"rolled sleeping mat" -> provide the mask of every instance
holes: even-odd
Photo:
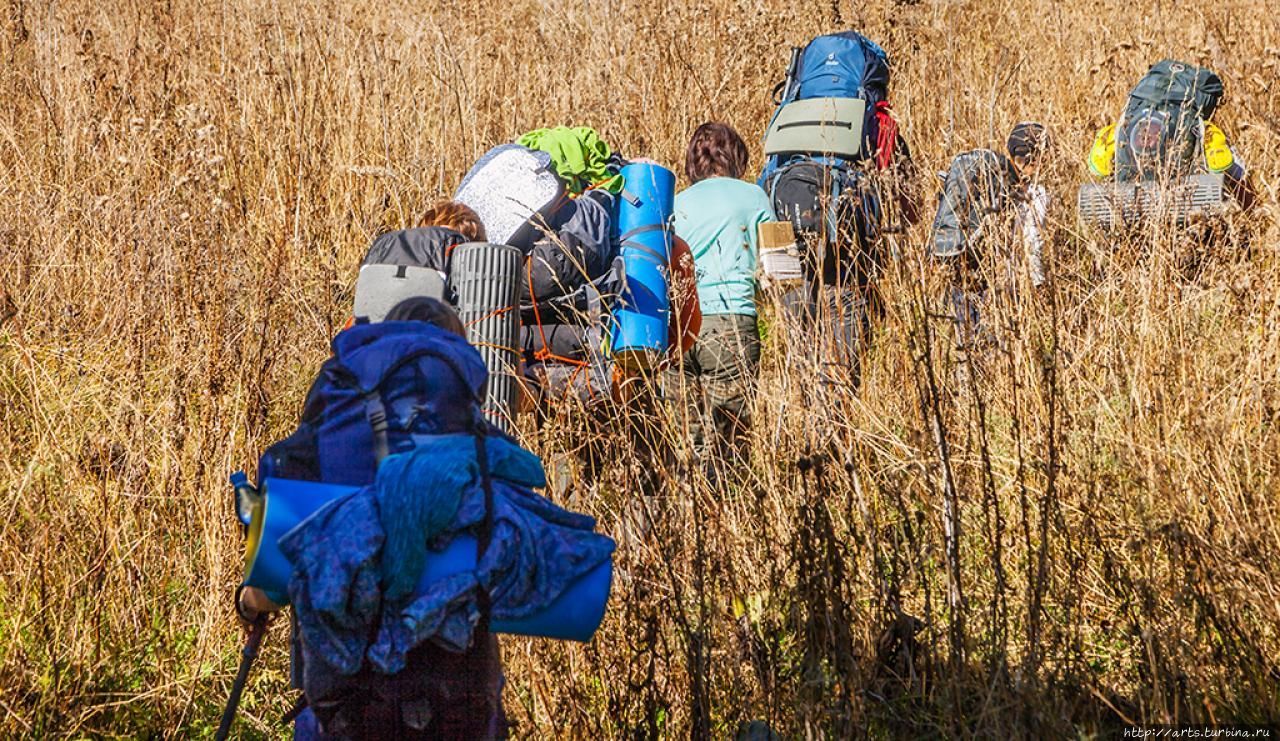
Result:
[[[519,306],[518,302],[519,280],[524,258],[520,249],[508,245],[481,243],[467,243],[456,248],[452,256],[451,283],[457,298],[459,316],[467,330],[468,339],[479,351],[489,371],[484,411],[489,420],[506,431],[512,431],[516,411],[519,365],[521,355]]]
[[[668,347],[670,306],[668,293],[669,263],[672,247],[671,219],[673,211],[675,176],[670,170],[652,163],[635,163],[622,168],[624,190],[618,202],[618,214],[615,222],[625,274],[620,304],[614,313],[615,325],[611,352],[619,366],[632,371],[649,369]]]
[[[443,300],[445,293],[445,279],[440,272],[432,268],[383,264],[361,266],[356,284],[353,316],[367,319],[371,322],[381,322],[398,303],[409,298],[426,297]]]
[[[517,620],[493,620],[490,628],[499,633],[588,642],[602,621],[611,589],[612,559],[603,562],[582,576],[540,612]],[[476,565],[477,543],[472,536],[462,535],[453,539],[443,551],[429,551],[418,584],[420,590],[425,591],[431,583],[453,575],[474,569]]]
[[[280,538],[328,502],[356,491],[361,487],[275,478],[266,478],[261,485],[261,505],[253,508],[246,547],[244,584],[262,589],[271,600],[283,606],[289,603],[287,587],[293,567],[280,550],[278,544]]]
[[[278,547],[278,540],[330,501],[357,491],[362,487],[273,478],[268,478],[261,485],[263,507],[254,510],[247,551],[244,584],[262,589],[270,599],[282,606],[289,604],[287,588],[293,568]],[[494,632],[588,642],[602,620],[611,589],[612,563],[611,558],[585,574],[543,610],[519,620],[493,621],[491,627]],[[424,588],[439,579],[476,568],[477,542],[472,536],[456,537],[443,551],[428,551],[419,585]]]

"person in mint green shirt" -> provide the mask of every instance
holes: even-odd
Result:
[[[745,432],[749,429],[751,400],[759,365],[760,345],[755,306],[759,224],[776,219],[770,201],[762,188],[740,179],[748,167],[748,148],[736,131],[726,124],[713,122],[701,124],[692,136],[686,155],[685,173],[692,184],[674,197],[674,226],[676,234],[688,244],[694,260],[698,297],[703,319],[698,340],[666,377],[670,396],[684,399],[695,450],[706,453],[712,443],[717,452],[740,456],[745,452]],[[716,440],[706,440],[709,426]]]

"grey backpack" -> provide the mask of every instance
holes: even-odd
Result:
[[[1201,151],[1203,121],[1210,119],[1220,103],[1224,90],[1222,81],[1217,74],[1206,68],[1167,59],[1153,65],[1131,92],[1116,130],[1115,181],[1121,183],[1193,175],[1203,158]]]
[[[945,175],[936,214],[931,228],[930,249],[932,256],[941,258],[954,257],[970,250],[979,248],[985,236],[1000,221],[996,217],[1011,204],[1011,187],[1014,177],[1011,163],[1006,157],[990,150],[980,149],[956,155]]]

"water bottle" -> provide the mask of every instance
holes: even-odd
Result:
[[[230,482],[234,490],[234,503],[236,517],[247,530],[252,518],[254,511],[262,505],[262,497],[257,488],[250,484],[247,476],[243,470],[237,470],[230,475]]]

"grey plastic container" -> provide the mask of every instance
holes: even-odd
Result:
[[[468,339],[479,351],[490,373],[484,410],[490,420],[508,432],[512,430],[516,408],[520,354],[520,334],[518,293],[523,254],[518,248],[508,245],[484,243],[467,243],[456,248],[452,257],[451,284],[456,294],[459,315],[467,330]]]
[[[1219,216],[1225,212],[1224,177],[1219,173],[1194,175],[1167,184],[1153,181],[1140,182],[1087,184],[1081,187],[1078,197],[1078,208],[1081,220],[1086,224],[1108,230],[1136,224],[1145,220],[1170,222],[1181,227],[1195,220]]]
[[[792,102],[781,109],[768,128],[764,146],[766,155],[793,153],[826,154],[852,158],[860,157],[866,102],[856,98],[815,98]]]

